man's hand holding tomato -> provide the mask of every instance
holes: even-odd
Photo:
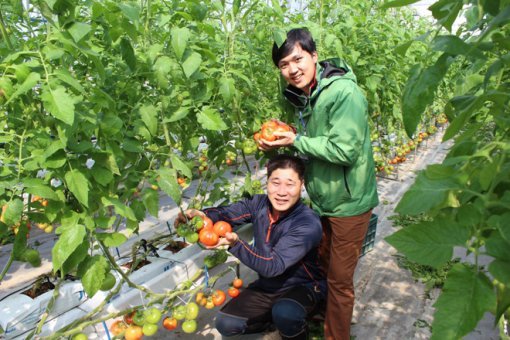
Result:
[[[174,227],[176,227],[180,225],[181,224],[185,224],[189,220],[196,216],[198,216],[202,217],[206,216],[202,211],[195,209],[189,209],[184,212],[185,215],[182,214],[182,212],[179,212],[175,220],[174,221]]]
[[[218,243],[214,246],[206,246],[207,249],[213,249],[222,247],[226,245],[229,247],[234,245],[239,239],[239,237],[237,233],[233,232],[227,232],[224,237],[220,237]]]
[[[296,138],[296,134],[292,131],[283,131],[279,132],[275,132],[272,134],[278,138],[273,141],[268,141],[261,138],[259,140],[258,146],[261,151],[267,151],[282,147],[292,146]]]

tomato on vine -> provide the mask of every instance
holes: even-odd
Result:
[[[213,294],[212,297],[212,301],[215,306],[219,306],[223,304],[224,303],[226,299],[226,295],[224,291],[220,290],[216,290]]]
[[[199,236],[199,242],[206,246],[213,246],[217,245],[219,240],[219,237],[213,230],[204,228],[200,231]]]
[[[243,280],[239,278],[235,278],[232,283],[232,286],[239,289],[240,288],[243,286]]]
[[[240,293],[239,289],[234,287],[230,287],[228,290],[228,295],[233,298],[236,298]]]
[[[154,335],[157,331],[158,330],[158,326],[156,324],[150,323],[145,323],[142,328],[142,331],[143,335],[150,336]]]
[[[177,319],[176,319],[173,317],[165,317],[162,323],[164,328],[168,330],[173,330],[177,327],[178,323]]]
[[[110,329],[109,327],[111,333],[115,336],[118,336],[124,334],[125,331],[128,327],[128,325],[124,322],[121,320],[116,320],[111,324]]]
[[[125,331],[124,336],[125,340],[138,340],[142,339],[143,335],[143,332],[142,327],[135,325],[130,325]]]
[[[182,328],[185,333],[193,333],[195,332],[197,328],[197,324],[196,320],[187,320],[182,324]]]
[[[156,324],[161,318],[162,314],[160,310],[154,307],[151,308],[144,311],[145,321],[145,322],[153,324]]]

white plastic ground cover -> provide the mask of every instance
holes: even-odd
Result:
[[[10,339],[33,329],[39,321],[40,317],[44,312],[53,294],[53,290],[50,290],[33,299],[26,295],[21,293],[14,294],[7,297],[0,301],[0,325],[4,331],[3,335],[6,339]],[[60,295],[56,300],[48,319],[51,320],[83,303],[87,298],[84,292],[81,282],[66,282],[61,285],[59,291]]]

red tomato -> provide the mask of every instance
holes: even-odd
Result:
[[[239,278],[235,278],[232,283],[232,286],[235,288],[241,288],[243,285],[243,280]]]
[[[225,234],[228,232],[232,232],[232,228],[230,224],[224,221],[219,221],[215,223],[213,227],[213,230],[217,235],[221,237],[225,237]]]
[[[212,298],[213,303],[215,306],[219,306],[224,303],[226,299],[226,295],[224,291],[220,290],[217,290],[213,293]]]
[[[232,297],[233,298],[237,297],[240,293],[239,289],[234,287],[230,287],[228,290],[228,295]]]
[[[177,319],[176,319],[172,317],[165,317],[162,323],[164,328],[168,330],[174,330],[177,326],[178,322]]]
[[[213,230],[209,229],[202,228],[202,229],[199,234],[199,242],[206,246],[214,246],[218,243],[219,239],[219,237]]]
[[[266,122],[262,125],[260,133],[261,139],[263,139],[267,141],[272,141],[276,140],[276,136],[273,134],[278,125],[275,121],[269,121],[267,122]]]

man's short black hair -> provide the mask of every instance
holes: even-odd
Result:
[[[287,37],[283,44],[279,48],[275,41],[274,45],[273,43],[272,57],[274,64],[278,67],[279,61],[289,55],[294,48],[297,43],[301,46],[301,48],[311,54],[316,52],[316,45],[311,34],[307,28],[296,28],[298,29],[293,29],[287,32]]]
[[[274,171],[278,169],[293,169],[297,173],[300,180],[303,181],[304,179],[305,167],[305,163],[301,158],[294,156],[286,154],[279,154],[274,157],[270,159],[267,165],[267,178],[269,178]]]

